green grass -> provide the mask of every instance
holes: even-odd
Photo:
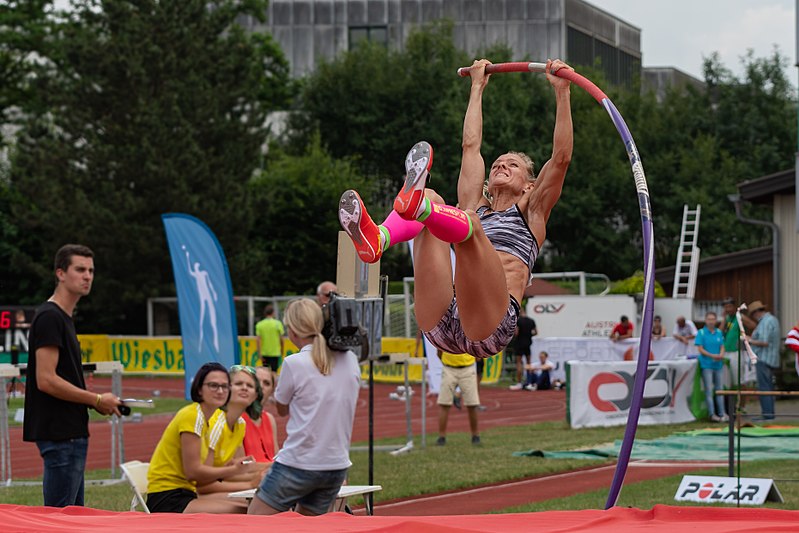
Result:
[[[90,471],[86,473],[85,502],[86,506],[91,508],[115,511],[128,511],[133,494],[132,490],[127,482],[105,483],[99,485],[91,484],[89,480],[108,480],[111,473],[109,469]],[[14,485],[10,487],[0,486],[0,503],[33,506],[42,506],[42,489],[41,484],[35,485]]]
[[[531,449],[554,450],[586,448],[608,443],[623,437],[624,427],[571,430],[565,422],[546,422],[531,425],[493,428],[481,432],[482,446],[471,446],[469,434],[448,434],[446,447],[435,447],[435,435],[428,435],[427,450],[420,450],[420,438],[415,439],[416,450],[396,457],[384,452],[375,452],[374,480],[384,488],[376,497],[378,501],[468,487],[482,484],[550,474],[581,468],[611,463],[613,461],[570,459],[545,459],[512,456],[512,452]],[[704,428],[707,424],[700,422],[662,426],[641,426],[636,438],[651,439],[665,436],[675,432]],[[366,484],[368,480],[368,456],[366,452],[352,452],[353,465],[350,472],[350,482],[354,484]],[[377,441],[376,444],[403,444],[403,438]]]
[[[550,474],[611,463],[603,460],[551,459],[512,456],[515,451],[537,449],[553,451],[594,447],[623,438],[624,427],[571,429],[565,421],[486,429],[481,432],[482,446],[473,446],[467,433],[449,433],[445,447],[435,447],[435,433],[428,434],[426,449],[422,450],[420,436],[415,437],[415,450],[396,457],[386,452],[374,452],[374,482],[383,486],[383,490],[375,495],[376,502],[485,484]],[[650,508],[657,503],[675,505],[673,498],[681,476],[626,485],[618,505]],[[86,504],[94,508],[120,511],[129,509],[132,493],[126,482],[122,484],[86,487]],[[607,494],[607,489],[506,510],[506,512],[538,511],[552,509],[597,509],[603,507]],[[745,477],[765,477],[783,480],[799,480],[799,461],[757,461],[743,464],[741,475]],[[0,502],[14,504],[41,505],[41,486],[0,487]],[[707,422],[693,422],[684,424],[640,426],[637,432],[637,439],[654,439],[678,432],[709,427]],[[352,465],[349,477],[350,484],[366,484],[368,480],[368,454],[364,452],[351,452]],[[787,502],[776,507],[786,509],[799,509],[799,484],[795,481],[777,481],[778,486]],[[154,410],[141,410],[146,415],[159,412],[174,412],[186,403],[181,399],[159,399]],[[87,473],[87,479],[106,479],[110,477],[110,470],[99,470]],[[404,438],[376,440],[375,445],[391,444],[403,446]],[[726,475],[726,468],[702,472],[711,475]],[[360,503],[357,497],[352,503]]]
[[[763,507],[794,510],[799,509],[799,462],[793,460],[753,461],[742,465],[742,477],[769,478],[773,479],[784,499],[784,503],[767,502]],[[694,506],[701,505],[694,502],[678,502],[673,499],[683,475],[678,475],[649,481],[627,484],[623,487],[617,506],[647,509],[658,503],[679,506]],[[503,509],[500,513],[535,512],[553,510],[603,509],[610,489],[602,489],[563,498],[559,498]],[[694,474],[727,477],[726,467],[694,472]],[[700,504],[724,507],[731,507],[727,504]]]

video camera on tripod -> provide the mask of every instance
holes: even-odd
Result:
[[[342,297],[337,293],[332,291],[327,294],[330,298],[328,303],[322,306],[324,321],[323,334],[327,341],[328,347],[333,350],[342,351],[350,350],[358,354],[361,361],[366,360],[369,356],[369,349],[368,332],[363,326],[363,314],[362,307],[359,301],[353,298]]]

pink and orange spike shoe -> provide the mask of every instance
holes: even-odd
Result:
[[[404,185],[394,201],[393,209],[405,219],[413,220],[417,217],[420,206],[424,199],[424,191],[433,159],[433,150],[429,143],[422,140],[412,147],[405,158],[406,178]]]
[[[367,212],[359,195],[355,190],[346,190],[341,197],[339,207],[339,222],[351,239],[361,260],[366,263],[376,263],[382,255],[380,231]]]

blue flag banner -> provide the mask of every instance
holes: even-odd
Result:
[[[177,294],[185,370],[185,389],[186,399],[190,399],[190,389],[192,378],[205,362],[217,361],[227,368],[240,361],[240,349],[238,341],[234,301],[228,266],[222,249],[216,237],[207,225],[191,215],[170,213],[162,215],[172,262]]]

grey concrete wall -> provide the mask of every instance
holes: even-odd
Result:
[[[409,33],[419,25],[443,18],[454,20],[454,45],[472,54],[496,42],[510,45],[515,59],[544,60],[551,57],[568,58],[565,32],[566,24],[572,24],[614,46],[618,46],[640,57],[640,30],[580,0],[270,0],[266,24],[248,22],[251,30],[271,32],[290,60],[292,76],[302,76],[310,72],[319,61],[331,59],[349,47],[349,29],[353,27],[386,27],[389,47],[401,50]]]

